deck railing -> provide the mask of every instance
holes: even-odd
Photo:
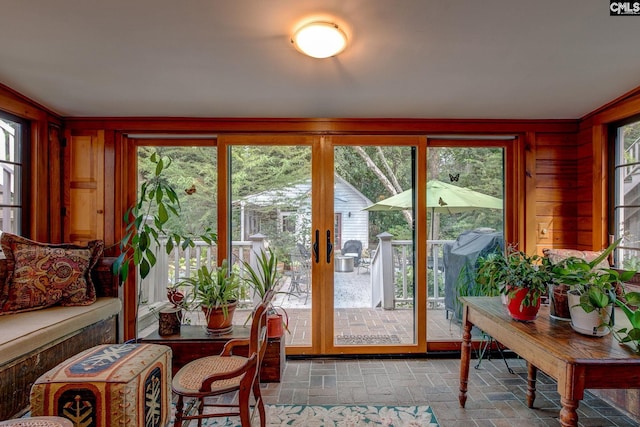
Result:
[[[414,306],[414,255],[413,250],[414,242],[410,240],[393,240],[393,235],[386,233],[382,233],[378,235],[379,243],[371,259],[371,282],[373,297],[373,307],[380,306],[386,309],[393,309],[405,306]],[[427,240],[428,295],[427,299],[429,308],[438,308],[444,305],[444,278],[443,245],[454,240]]]
[[[167,286],[173,285],[185,278],[191,277],[201,267],[215,268],[217,264],[217,246],[203,241],[195,241],[195,246],[184,249],[176,248],[167,256],[165,242],[161,239],[160,246],[156,251],[157,257],[157,263],[148,276],[143,280],[138,279],[140,284],[139,301],[143,304],[151,304],[167,302]],[[264,247],[264,235],[251,236],[249,241],[232,241],[232,255],[230,265],[239,265],[241,261],[247,261],[255,267],[255,255]],[[247,286],[241,283],[241,303],[247,303],[251,301],[251,296]],[[239,273],[242,278],[243,270],[239,268]]]

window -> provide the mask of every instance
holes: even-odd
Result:
[[[616,239],[623,238],[615,254],[614,263],[618,268],[640,270],[640,116],[632,119],[615,125],[611,127],[611,140],[615,141],[611,157],[613,174],[611,207],[613,207],[611,218],[610,230]]]
[[[296,231],[296,217],[295,212],[281,212],[280,215],[281,219],[281,223],[280,232],[284,232],[295,233]]]
[[[5,113],[0,112],[0,217],[0,231],[21,234],[26,210],[23,203],[26,199],[24,192],[26,188],[23,179],[26,175],[25,168],[25,150],[28,145],[29,122],[25,120]]]

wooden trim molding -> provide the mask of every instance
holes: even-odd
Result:
[[[334,134],[338,135],[357,134],[405,135],[426,134],[430,136],[460,133],[487,134],[491,135],[520,133],[529,131],[577,133],[579,120],[527,120],[431,119],[405,119],[383,118],[378,119],[360,118],[184,118],[161,117],[145,118],[83,118],[65,118],[65,125],[74,129],[95,129],[114,130],[132,133],[138,132],[155,133],[179,132],[184,135],[207,133],[281,133]]]

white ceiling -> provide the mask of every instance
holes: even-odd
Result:
[[[510,118],[526,119],[578,118],[640,85],[640,16],[610,17],[607,0],[120,0],[0,0],[0,82],[65,116],[273,117]],[[309,16],[325,17],[344,27],[352,41],[339,57],[322,60],[305,57],[290,46],[289,37],[296,25]]]

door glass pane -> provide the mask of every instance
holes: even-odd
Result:
[[[184,236],[199,236],[208,228],[215,231],[217,226],[217,175],[216,146],[198,147],[139,146],[138,151],[138,187],[144,181],[153,176],[156,165],[150,161],[150,156],[155,153],[172,162],[161,172],[161,179],[171,183],[178,196],[181,208],[179,220],[171,219],[164,227],[166,231],[179,233]],[[158,327],[157,310],[168,304],[167,287],[183,278],[193,276],[198,268],[204,265],[211,267],[217,266],[217,246],[195,239],[195,246],[184,249],[175,246],[168,255],[164,244],[167,240],[160,237],[161,247],[153,248],[158,262],[143,281],[138,278],[139,288],[138,336],[146,336]],[[204,317],[201,311],[195,310],[185,313],[184,324],[205,325]]]
[[[414,239],[412,192],[414,147],[376,146],[340,146],[335,148],[334,205],[335,228],[334,285],[334,345],[368,346],[415,344]],[[381,204],[392,196],[402,199],[395,204],[387,205]]]
[[[478,294],[475,290],[475,264],[477,257],[504,246],[504,149],[500,147],[430,147],[428,151],[427,180],[428,260],[427,268],[428,296],[428,319],[427,332],[429,341],[439,340],[448,341],[461,339],[461,311],[460,296]]]
[[[287,311],[289,333],[286,338],[288,345],[311,345],[311,231],[311,146],[282,146],[258,145],[252,146],[231,146],[231,233],[234,264],[239,258],[250,262],[252,252],[257,253],[263,248],[270,248],[277,256],[280,263],[281,291],[274,300],[274,305]]]

